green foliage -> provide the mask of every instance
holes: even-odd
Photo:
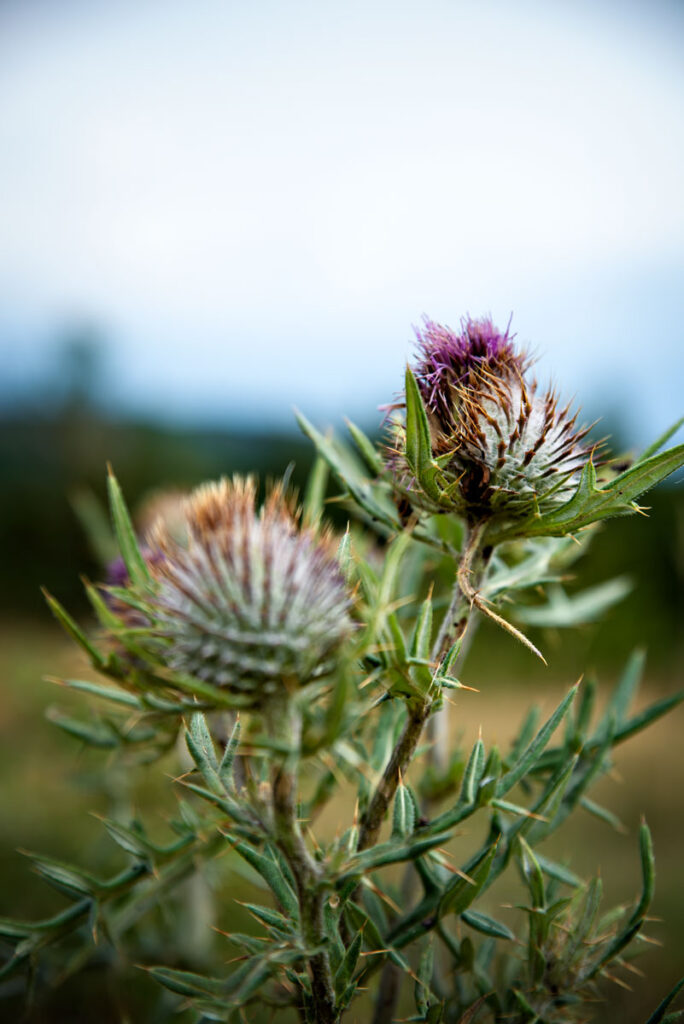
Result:
[[[601,913],[601,879],[584,880],[539,848],[579,808],[618,828],[619,820],[588,793],[612,767],[615,748],[683,701],[684,693],[668,696],[635,713],[631,711],[644,666],[643,652],[635,652],[599,715],[594,680],[574,684],[542,725],[535,710],[525,714],[509,750],[490,745],[486,723],[471,750],[452,749],[440,765],[437,739],[424,733],[445,711],[450,690],[471,690],[460,678],[478,611],[507,626],[495,607],[517,621],[560,628],[592,621],[627,592],[622,577],[569,596],[564,588],[568,568],[588,547],[588,531],[578,545],[567,534],[635,508],[634,500],[684,461],[682,447],[659,454],[660,443],[611,481],[599,483],[589,459],[568,502],[525,521],[467,524],[447,514],[452,496],[431,446],[428,417],[414,376],[406,370],[406,461],[434,508],[405,515],[381,455],[355,424],[349,424],[353,448],[299,420],[319,452],[303,498],[302,519],[309,527],[323,520],[328,470],[342,486],[344,500],[357,516],[338,544],[339,563],[353,606],[354,632],[335,660],[301,686],[289,677],[255,700],[244,695],[255,681],[238,679],[231,692],[197,675],[183,675],[169,665],[167,635],[151,611],[155,582],[114,474],[108,480],[113,530],[129,577],[121,587],[86,587],[100,629],[96,641],[49,595],[49,608],[104,681],[57,679],[99,709],[83,719],[52,709],[50,720],[80,742],[108,752],[117,768],[167,754],[174,761],[179,814],[161,843],[133,815],[107,816],[101,824],[124,864],[107,876],[44,855],[28,854],[34,871],[67,901],[66,909],[37,921],[0,919],[0,935],[9,950],[0,977],[36,977],[53,984],[99,957],[133,949],[151,981],[173,994],[197,1021],[241,1021],[264,1006],[277,1017],[291,1010],[311,1024],[334,1024],[366,993],[384,1000],[397,970],[412,982],[411,1021],[552,1024],[588,1020],[605,978],[619,977],[645,929],[656,882],[651,834],[645,823],[640,830],[641,890],[633,905]],[[226,862],[262,894],[238,904],[252,929],[220,935],[203,958],[175,956],[179,924],[166,927],[167,944],[145,942],[150,918],[187,899],[187,912],[198,913],[199,896],[182,888],[189,878],[210,885]],[[488,898],[495,883],[517,892],[516,869],[524,889],[523,900],[492,913]],[[678,1019],[669,1009],[683,985],[678,983],[647,1023]],[[214,658],[217,632],[207,600],[207,632],[198,648]],[[338,832],[318,827],[317,814],[338,810]],[[230,595],[250,585],[236,572]],[[393,999],[375,1020],[394,1020]],[[342,821],[350,792],[355,811]],[[463,832],[474,838],[464,853]]]

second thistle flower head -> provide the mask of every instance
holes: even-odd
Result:
[[[389,461],[399,490],[413,506],[435,512],[453,511],[471,520],[494,518],[516,519],[563,504],[572,495],[580,471],[592,449],[582,443],[588,429],[578,430],[568,405],[560,410],[553,391],[539,392],[536,382],[527,378],[530,360],[515,348],[511,334],[499,331],[489,318],[463,320],[458,333],[426,318],[422,329],[416,329],[418,356],[412,371],[427,415],[431,455],[437,468],[436,483],[428,492],[421,485],[407,456],[405,426],[399,425]]]
[[[150,546],[161,555],[148,565],[153,582],[145,599],[149,612],[151,649],[173,670],[250,697],[254,707],[282,686],[300,685],[330,670],[332,656],[350,631],[349,598],[330,535],[301,525],[297,513],[279,486],[273,489],[257,513],[254,481],[238,479],[203,485],[190,496],[183,509],[184,541],[180,541],[160,521],[151,532]]]

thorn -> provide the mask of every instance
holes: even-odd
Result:
[[[401,913],[401,909],[391,897],[365,876],[362,879],[362,884],[364,884],[381,899],[392,909],[397,913]]]
[[[601,973],[608,979],[627,991],[631,992],[634,990],[627,983],[613,975],[604,970]]]
[[[664,946],[663,942],[639,932],[637,938],[647,943],[647,944],[654,945],[660,947]]]

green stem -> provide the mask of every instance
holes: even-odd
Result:
[[[432,651],[433,661],[442,661],[453,643],[463,638],[472,618],[471,614],[477,593],[477,589],[481,584],[491,556],[491,550],[483,549],[482,542],[487,523],[483,521],[472,528],[467,537],[457,569],[450,604],[442,623]]]
[[[471,596],[482,582],[492,552],[481,549],[486,523],[481,523],[472,528],[466,540],[456,574],[449,605],[432,649],[432,663],[441,664],[453,644],[463,638],[475,614],[475,604]],[[396,791],[400,772],[404,775],[419,741],[424,723],[430,717],[431,703],[421,709],[411,710],[402,734],[364,818],[358,846],[359,851],[375,843],[383,820]],[[395,1017],[401,979],[401,975],[388,960],[383,966],[372,1024],[389,1024]],[[432,743],[431,754],[434,763],[445,769],[448,759],[449,733],[446,703],[438,713],[429,719]]]
[[[467,537],[454,581],[449,607],[444,616],[432,650],[432,661],[436,663],[442,661],[455,641],[462,640],[459,661],[463,660],[469,641],[473,634],[476,611],[471,601],[465,599],[462,581],[462,572],[476,579],[476,587],[481,584],[489,559],[483,555],[480,547],[485,524],[481,524],[473,529]],[[447,770],[449,759],[449,742],[450,736],[448,706],[446,701],[435,715],[431,716],[428,726],[429,738],[431,742],[429,757],[434,768],[442,772]]]
[[[406,721],[401,735],[385,769],[361,822],[357,849],[360,851],[374,845],[377,841],[383,821],[396,792],[400,777],[405,774],[420,739],[423,728],[431,709],[431,701],[425,701],[418,705],[409,706]]]
[[[299,906],[302,938],[305,945],[311,948],[320,948],[325,941],[324,906],[325,894],[322,882],[322,870],[311,855],[302,835],[297,816],[297,771],[301,746],[301,716],[290,695],[284,690],[282,695],[270,697],[264,713],[270,735],[290,751],[272,768],[272,804],[276,840],[288,862],[296,883]],[[314,954],[310,959],[313,1011],[316,1024],[338,1024],[339,1019],[328,952],[322,951]]]
[[[405,775],[418,744],[424,727],[432,708],[432,701],[428,700],[418,704],[409,704],[404,728],[361,822],[358,846],[360,852],[376,843],[383,822],[397,789],[400,776]],[[482,523],[473,528],[463,552],[450,605],[442,623],[433,652],[433,660],[442,661],[453,642],[464,635],[470,618],[472,602],[464,596],[464,581],[474,575],[480,580],[485,571],[488,560],[481,552],[480,547],[486,523]]]

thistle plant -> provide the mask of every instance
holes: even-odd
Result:
[[[175,994],[189,1021],[294,1020],[330,1024],[346,1019],[386,1024],[401,1017],[426,1024],[557,1024],[592,1020],[608,979],[619,980],[640,944],[655,886],[651,833],[644,822],[639,833],[640,889],[633,906],[602,908],[600,879],[584,880],[543,852],[543,843],[580,807],[612,820],[587,794],[612,765],[614,749],[684,700],[683,692],[630,713],[643,665],[641,653],[633,654],[601,716],[594,714],[596,684],[591,679],[574,685],[545,722],[526,714],[510,749],[487,748],[487,724],[470,751],[460,750],[445,725],[450,692],[463,690],[460,713],[480,718],[464,660],[479,618],[486,617],[534,654],[542,654],[522,630],[552,617],[570,565],[583,555],[600,520],[641,511],[635,500],[684,463],[684,446],[662,450],[679,424],[625,468],[615,467],[570,410],[530,378],[531,360],[488,320],[465,319],[457,332],[428,320],[417,332],[418,352],[379,446],[350,423],[351,446],[299,419],[317,454],[301,507],[283,482],[270,489],[259,508],[255,481],[236,478],[205,485],[138,537],[113,473],[108,480],[112,524],[121,557],[105,585],[85,585],[98,625],[91,635],[49,594],[50,608],[104,680],[61,680],[107,709],[94,722],[53,715],[57,725],[84,741],[154,772],[155,756],[178,759],[179,813],[167,842],[154,841],[140,821],[103,821],[127,862],[113,878],[31,854],[38,873],[68,897],[66,909],[43,921],[0,920],[0,934],[9,948],[1,978],[30,973],[35,985],[55,983],[105,951],[145,967],[153,981]],[[170,907],[182,882],[195,874],[226,872],[240,865],[264,891],[263,902],[246,904],[256,929],[216,937],[202,964],[157,962],[142,930],[154,906]],[[565,600],[564,625],[594,618],[624,592],[619,580]],[[329,472],[350,515],[346,530],[336,536],[323,519]],[[492,917],[486,895],[499,878],[519,908]],[[681,1019],[673,1007],[680,981],[644,1024]],[[483,838],[475,850],[463,842],[463,828]],[[326,807],[338,823],[332,830],[318,821]],[[190,760],[183,762],[176,739],[181,736]]]

